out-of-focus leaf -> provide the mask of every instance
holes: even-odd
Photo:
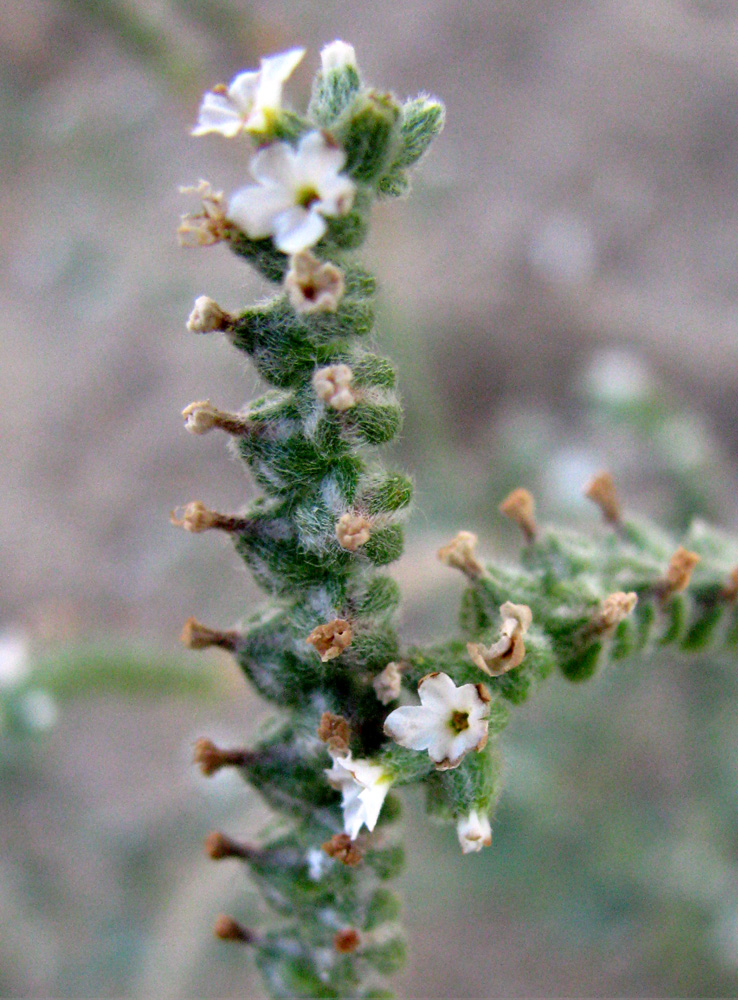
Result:
[[[203,697],[216,695],[219,685],[217,673],[211,669],[196,667],[174,657],[130,648],[108,649],[93,646],[70,647],[40,659],[33,666],[31,674],[33,685],[43,687],[60,700],[83,697],[90,694],[107,694],[129,698],[146,699],[177,696]]]

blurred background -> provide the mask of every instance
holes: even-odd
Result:
[[[397,575],[406,593],[402,635],[414,640],[451,630],[462,582],[435,562],[435,549],[461,528],[478,531],[483,553],[514,557],[517,540],[496,509],[507,490],[522,483],[535,491],[541,518],[596,527],[579,491],[591,473],[610,467],[629,506],[679,531],[696,515],[738,530],[738,423],[738,10],[734,3],[691,0],[530,0],[313,3],[303,0],[14,0],[0,5],[0,206],[7,231],[0,245],[0,382],[3,410],[0,540],[0,995],[35,997],[260,997],[261,985],[241,951],[214,943],[209,930],[218,911],[257,921],[259,902],[239,871],[205,861],[200,842],[214,826],[253,839],[269,815],[239,781],[198,779],[188,761],[198,735],[248,743],[270,710],[253,701],[228,658],[182,652],[176,637],[189,614],[215,626],[229,626],[261,598],[225,540],[192,538],[169,527],[169,510],[193,498],[227,511],[242,505],[254,489],[215,435],[197,440],[183,432],[179,410],[195,398],[237,408],[258,390],[258,379],[221,340],[188,336],[184,325],[194,297],[204,292],[234,311],[266,291],[225,248],[180,251],[174,235],[179,214],[190,207],[177,189],[204,176],[227,191],[245,180],[246,146],[214,137],[189,138],[202,91],[271,53],[304,44],[309,54],[288,86],[289,100],[303,107],[321,45],[338,37],[353,42],[366,80],[405,97],[428,90],[446,101],[449,124],[418,172],[410,201],[377,205],[366,258],[382,282],[379,347],[397,361],[407,414],[403,438],[388,460],[416,476],[418,501]],[[505,733],[506,785],[490,851],[461,859],[453,830],[426,824],[418,797],[406,797],[411,852],[404,884],[412,956],[398,986],[406,996],[736,996],[738,988],[738,666],[715,655],[684,661],[672,654],[607,672],[581,690],[554,677]]]

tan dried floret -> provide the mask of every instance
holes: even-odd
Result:
[[[363,855],[358,843],[354,841],[345,833],[337,833],[330,840],[322,844],[322,850],[330,857],[335,859],[348,866],[353,867],[361,863]]]
[[[338,952],[342,954],[350,953],[356,951],[360,943],[360,936],[357,930],[349,927],[338,931],[334,937],[334,949]]]
[[[309,250],[302,250],[290,258],[290,267],[285,279],[285,286],[289,300],[296,312],[304,314],[311,314],[325,312],[335,312],[344,293],[344,281],[342,273],[335,265],[329,262],[322,262]]]
[[[499,507],[500,512],[515,522],[528,542],[532,542],[536,537],[538,530],[535,518],[535,503],[532,495],[526,488],[519,488],[512,491],[501,503]]]
[[[226,515],[208,509],[199,501],[194,501],[187,504],[182,508],[178,508],[170,513],[170,522],[176,527],[181,527],[185,530],[194,533],[200,533],[212,529],[217,529],[232,533],[244,532],[248,529],[251,523],[248,519],[237,515]]]
[[[232,766],[237,767],[246,765],[252,758],[252,753],[244,749],[220,749],[209,738],[198,738],[194,745],[193,762],[198,765],[204,776],[209,777],[216,773],[223,768]]]
[[[738,599],[738,568],[735,568],[730,574],[721,595],[724,600],[732,601]]]
[[[231,917],[226,915],[220,914],[216,920],[214,927],[214,932],[215,936],[222,940],[226,940],[246,944],[253,943],[256,937],[253,931],[241,925]]]
[[[478,540],[477,536],[473,533],[468,531],[460,531],[449,543],[438,550],[437,557],[441,562],[450,567],[459,569],[471,577],[477,577],[482,574],[483,568],[477,559],[474,550]]]
[[[345,755],[349,752],[350,730],[348,722],[344,717],[328,712],[323,712],[317,734],[319,739],[326,743],[330,752]]]
[[[186,647],[194,650],[208,648],[213,646],[222,648],[232,652],[236,647],[239,635],[234,631],[220,631],[212,629],[198,622],[194,617],[190,617],[186,622],[181,633],[180,640]]]
[[[239,414],[220,410],[212,405],[208,399],[190,403],[182,412],[182,416],[185,422],[185,429],[191,433],[199,435],[205,434],[214,429],[219,429],[233,435],[244,435],[250,430],[250,422]]]
[[[202,205],[199,213],[183,215],[177,231],[181,247],[195,247],[212,245],[228,238],[230,230],[226,217],[226,208],[222,191],[215,191],[210,183],[201,179],[197,186],[180,187],[180,194],[195,194],[201,198]]]
[[[593,623],[596,632],[605,632],[614,628],[633,611],[637,602],[637,596],[635,592],[616,592],[611,594],[603,600]]]
[[[401,689],[401,666],[396,662],[392,661],[378,674],[373,678],[373,685],[378,699],[383,705],[387,705],[394,701],[399,697]]]
[[[192,533],[200,533],[218,526],[220,515],[208,509],[199,501],[194,501],[187,504],[182,508],[178,508],[170,513],[170,522],[177,527],[181,527],[185,530]]]
[[[336,619],[328,623],[316,627],[306,639],[306,642],[314,646],[322,661],[326,662],[339,656],[351,643],[352,635],[350,624],[346,620]]]
[[[467,643],[467,650],[473,661],[478,667],[491,676],[499,676],[519,666],[525,655],[525,646],[523,638],[532,623],[532,613],[528,605],[518,605],[507,601],[499,608],[503,620],[500,631],[500,638],[489,648],[477,643]]]
[[[372,522],[363,515],[347,512],[342,515],[336,524],[335,531],[337,539],[342,548],[354,552],[360,547],[366,544],[371,536]]]
[[[611,524],[616,525],[621,522],[621,507],[612,476],[609,472],[603,471],[592,478],[586,485],[583,492],[586,497],[594,502],[600,509],[606,521]]]
[[[252,847],[237,842],[219,831],[213,831],[205,838],[204,847],[206,855],[212,860],[220,860],[228,858],[236,858],[247,859],[255,853]]]
[[[689,584],[693,570],[700,560],[700,556],[680,546],[671,558],[664,577],[660,583],[659,589],[662,596],[666,597],[683,591]]]

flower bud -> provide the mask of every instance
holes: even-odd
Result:
[[[366,544],[371,536],[371,521],[362,515],[347,512],[341,516],[335,527],[336,536],[340,546],[350,552],[354,552],[360,547]]]
[[[356,54],[353,46],[340,40],[336,40],[323,47],[320,54],[321,64],[323,73],[335,72],[340,72],[348,68],[356,70],[357,66]]]
[[[477,810],[472,810],[468,816],[461,817],[457,823],[457,832],[461,848],[464,854],[480,852],[484,846],[490,846],[492,839],[490,822],[487,814],[482,814]]]
[[[221,309],[215,301],[207,296],[201,295],[195,301],[194,306],[187,320],[187,330],[193,333],[202,334],[224,331],[230,329],[233,323],[233,317]]]
[[[328,406],[340,412],[355,406],[356,399],[350,387],[350,383],[353,379],[353,373],[350,367],[344,364],[340,364],[319,369],[313,374],[312,383],[317,396]]]

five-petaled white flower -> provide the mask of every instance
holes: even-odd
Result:
[[[392,775],[380,765],[374,764],[367,760],[354,760],[349,752],[345,755],[333,754],[333,767],[325,772],[332,787],[342,792],[342,804],[345,831],[352,840],[356,839],[363,824],[370,831],[374,829],[385,798],[393,781]]]
[[[422,705],[401,707],[388,714],[384,724],[384,732],[401,745],[417,751],[427,750],[431,759],[439,770],[457,767],[467,752],[483,749],[487,741],[490,694],[483,684],[466,684],[457,688],[452,679],[445,673],[432,673],[421,680],[417,689]]]
[[[344,150],[325,134],[315,131],[303,136],[296,150],[286,142],[276,142],[260,150],[253,158],[250,165],[251,172],[258,183],[234,192],[228,207],[227,218],[254,240],[273,236],[276,247],[284,253],[294,254],[317,243],[328,229],[325,217],[346,215],[353,203],[355,188],[351,180],[340,173],[346,158]]]
[[[481,814],[476,810],[472,810],[469,815],[460,818],[457,823],[457,832],[460,845],[464,854],[478,852],[485,846],[490,846],[492,837],[489,817],[485,814]]]
[[[205,94],[200,107],[198,121],[191,133],[195,136],[215,132],[230,138],[238,134],[241,130],[258,133],[266,131],[270,120],[280,108],[282,85],[292,73],[305,54],[305,49],[297,48],[281,54],[261,59],[260,70],[243,72],[237,75],[227,87],[221,85]]]

